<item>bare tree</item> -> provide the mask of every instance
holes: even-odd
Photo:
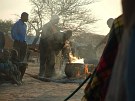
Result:
[[[74,31],[84,31],[86,26],[95,22],[97,20],[91,15],[91,11],[88,6],[94,2],[94,0],[30,0],[31,3],[33,7],[31,13],[32,11],[32,17],[30,21],[29,21],[31,28],[33,28],[36,32],[37,35],[40,29],[41,29],[43,25],[51,16],[51,15],[55,14],[59,15],[61,19],[60,20],[60,28],[65,29],[70,29]]]

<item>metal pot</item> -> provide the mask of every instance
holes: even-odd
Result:
[[[66,63],[65,69],[65,73],[67,77],[71,78],[72,77],[76,77],[78,72],[81,74],[82,74],[83,70],[84,64],[80,63]]]

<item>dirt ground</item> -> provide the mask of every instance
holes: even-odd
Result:
[[[33,78],[29,75],[27,74],[38,74],[38,65],[30,64],[29,65],[24,76],[23,80],[23,84],[24,85],[18,86],[14,84],[5,83],[0,85],[0,101],[64,101],[64,99],[72,93],[79,85],[79,83],[67,83],[51,82],[47,82],[41,81],[37,79]],[[85,89],[86,83],[75,95],[68,100],[69,101],[81,101],[81,99],[84,93],[83,94],[84,87]]]

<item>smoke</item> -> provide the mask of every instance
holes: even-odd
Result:
[[[61,78],[66,77],[65,70],[66,63],[63,63],[61,67],[61,68],[56,70],[56,76],[55,74],[56,78]]]

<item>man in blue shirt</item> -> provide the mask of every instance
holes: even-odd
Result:
[[[24,60],[24,58],[26,54],[27,45],[26,40],[26,34],[27,36],[26,31],[27,27],[25,23],[23,23],[28,21],[28,13],[24,12],[21,14],[21,19],[18,20],[13,26],[11,32],[12,39],[14,40],[13,48],[16,50],[17,50],[18,54],[18,60],[21,62],[25,61]]]

